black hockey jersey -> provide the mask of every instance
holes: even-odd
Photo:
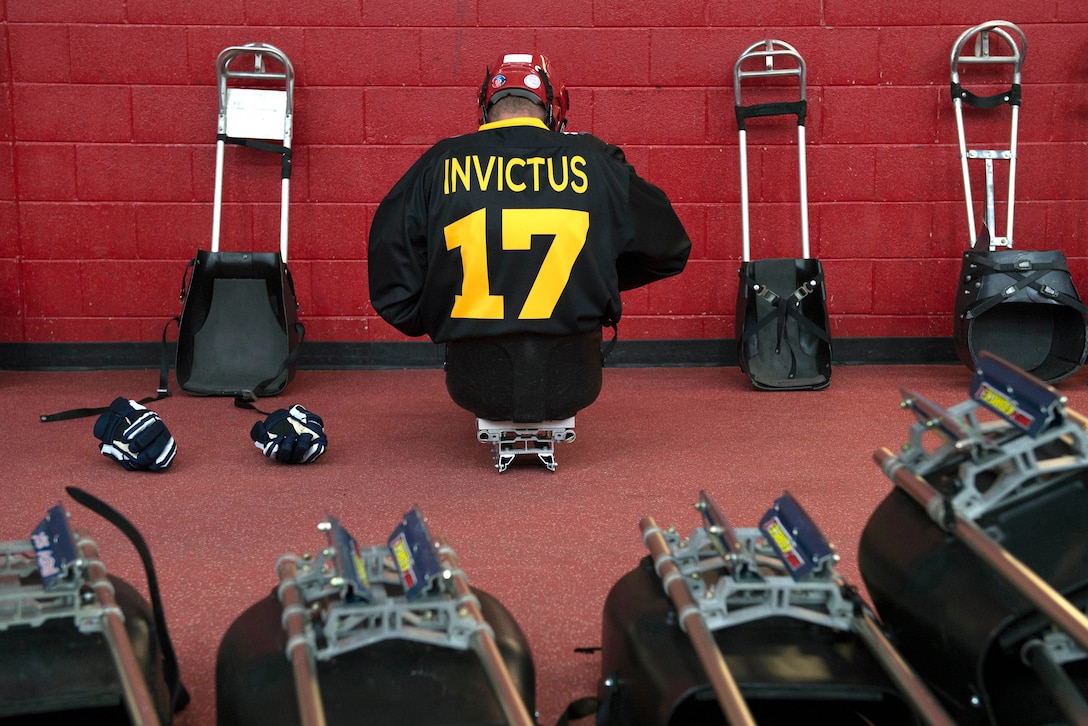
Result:
[[[554,133],[534,119],[521,118],[485,124],[476,133],[445,139],[428,150],[408,171],[378,207],[371,225],[368,253],[370,296],[375,309],[383,318],[408,336],[428,335],[436,342],[511,334],[567,335],[589,331],[620,319],[620,292],[682,272],[690,251],[691,243],[664,192],[637,176],[620,149],[588,134]]]

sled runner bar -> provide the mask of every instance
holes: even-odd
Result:
[[[217,80],[219,104],[211,252],[219,252],[222,205],[222,192],[225,143],[233,143],[281,154],[280,254],[283,262],[287,263],[288,219],[293,111],[294,70],[287,56],[276,47],[265,43],[252,43],[242,46],[232,46],[221,51],[217,59]],[[253,70],[242,70],[231,67],[240,57],[253,57]],[[268,59],[283,69],[277,72],[269,68]],[[239,81],[250,82],[243,86]],[[277,85],[283,90],[271,88]]]
[[[438,544],[438,559],[444,569],[442,573],[460,604],[479,627],[473,630],[470,639],[473,649],[479,656],[509,724],[513,726],[533,726],[534,722],[526,707],[518,689],[515,684],[495,641],[494,633],[482,614],[479,601],[471,589],[467,579],[460,567],[456,554],[443,537]]]
[[[917,716],[930,726],[955,726],[955,722],[917,674],[895,648],[881,629],[868,608],[861,606],[853,618],[853,630],[867,646],[869,650],[878,660],[884,671],[906,697],[909,704]]]
[[[648,516],[639,521],[642,537],[653,558],[655,569],[661,579],[666,592],[676,608],[680,624],[688,636],[713,689],[727,723],[733,726],[755,725],[755,721],[718,647],[698,605],[694,600],[664,538],[653,517]]]
[[[122,688],[124,705],[134,726],[158,726],[160,722],[156,708],[124,625],[124,616],[114,597],[114,587],[107,577],[107,572],[99,557],[97,543],[80,533],[76,534],[80,553],[83,559],[88,582],[102,608],[102,631],[109,648]]]
[[[807,259],[810,255],[807,200],[807,169],[805,147],[806,87],[806,66],[801,56],[793,46],[781,40],[766,39],[751,45],[739,56],[734,66],[735,110],[738,122],[741,187],[741,213],[744,262],[750,261],[750,229],[747,151],[745,118],[780,115],[796,115],[797,121],[802,257]],[[742,104],[742,80],[748,78],[797,77],[799,100],[794,102],[759,103],[746,106]]]
[[[306,626],[306,611],[304,599],[297,585],[298,560],[291,556],[280,557],[276,568],[280,581],[277,593],[282,605],[283,613],[282,620],[288,638],[286,648],[288,657],[291,662],[301,726],[325,726],[326,720],[315,661],[312,632]]]
[[[1014,200],[1016,173],[1018,117],[1021,100],[1021,70],[1027,49],[1026,37],[1020,28],[1007,21],[995,20],[977,25],[963,32],[955,42],[951,54],[951,94],[955,115],[971,246],[978,238],[970,179],[969,160],[983,160],[985,173],[985,224],[991,234],[989,250],[1013,247]],[[966,139],[962,107],[964,103],[976,108],[987,109],[1008,104],[1011,110],[1010,139],[1007,148],[990,150],[968,149]],[[965,65],[1012,65],[1012,80],[1008,91],[985,97],[976,96],[960,84],[960,67]],[[1008,161],[1008,183],[1006,207],[1005,234],[999,237],[995,227],[994,161]],[[996,54],[990,46],[995,37],[1008,46],[1008,54]],[[964,53],[973,38],[973,53]]]
[[[910,469],[885,446],[874,452],[873,458],[888,478],[924,509],[928,516],[944,530],[958,539],[1012,586],[1054,624],[1063,630],[1083,649],[1088,651],[1088,617],[1018,559],[991,538],[972,520],[962,515],[935,489],[926,480]]]

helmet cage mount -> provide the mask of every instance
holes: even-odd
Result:
[[[546,57],[539,54],[503,54],[493,66],[488,66],[479,97],[479,104],[481,112],[481,123],[488,123],[488,109],[494,102],[511,95],[527,98],[542,106],[545,112],[545,123],[552,131],[562,131],[566,124],[566,117],[569,101],[567,89],[552,78]]]

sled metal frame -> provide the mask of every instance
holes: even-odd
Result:
[[[711,633],[770,617],[787,617],[839,631],[856,633],[926,723],[951,726],[955,724],[921,680],[890,644],[874,615],[835,569],[837,554],[824,559],[804,577],[795,578],[760,528],[733,528],[705,490],[695,505],[708,524],[694,529],[685,539],[672,528],[662,531],[651,516],[640,521],[643,541],[651,553],[657,574],[677,610],[679,623],[690,639],[729,724],[750,724],[755,723]]]
[[[287,56],[276,47],[265,43],[252,43],[242,46],[231,46],[221,51],[217,58],[218,124],[211,252],[219,252],[222,209],[222,192],[225,146],[226,142],[273,140],[281,142],[282,146],[256,143],[250,145],[263,150],[281,153],[283,157],[281,191],[279,248],[282,261],[286,264],[288,255],[288,217],[294,89],[294,70]],[[234,67],[245,57],[253,58],[253,70],[243,70]],[[282,67],[279,71],[269,68],[268,59]],[[278,85],[283,89],[271,87]]]
[[[803,106],[806,102],[806,66],[802,57],[792,45],[780,40],[766,39],[750,45],[738,58],[733,68],[735,105],[739,112],[742,107],[742,92],[743,78],[762,78],[797,77],[799,86],[799,103]],[[798,155],[802,257],[808,260],[810,256],[805,128],[802,112],[798,117]],[[750,231],[747,144],[747,134],[743,122],[739,129],[739,143],[742,241],[743,262],[750,262]],[[757,109],[756,115],[784,115],[798,112],[782,109],[780,104],[758,104],[747,108]],[[763,60],[763,67],[757,70],[745,70],[743,66],[751,66],[753,61]]]
[[[974,398],[946,410],[914,393],[904,391],[903,407],[913,411],[920,420],[911,426],[909,440],[898,455],[882,447],[872,456],[886,476],[923,508],[932,521],[963,543],[1058,629],[1026,642],[1020,654],[1026,664],[1034,669],[1059,706],[1078,723],[1088,718],[1088,705],[1059,665],[1088,657],[1088,616],[1005,548],[975,521],[995,508],[1038,493],[1060,480],[1060,473],[1088,468],[1086,449],[1088,419],[1065,406],[1066,401],[1054,388],[984,351],[973,382]],[[948,466],[958,466],[956,482],[961,489],[950,496],[940,493],[924,477]],[[983,423],[978,420],[979,399],[995,401],[989,410],[1004,413],[1005,419]],[[946,442],[927,453],[921,438],[928,430],[938,433]],[[1043,420],[1029,431],[1016,424],[1026,413],[1041,414]],[[982,474],[995,474],[992,484],[982,493],[976,483]],[[1061,441],[1061,455],[1045,454],[1045,447]]]
[[[572,442],[577,438],[574,430],[575,416],[566,419],[546,421],[535,424],[516,423],[512,421],[494,421],[477,417],[477,440],[482,443],[490,444],[495,465],[499,473],[504,472],[517,457],[535,455],[551,472],[557,468],[554,451],[555,444]]]
[[[68,538],[77,554],[76,560],[50,562],[62,571],[46,585],[43,581],[30,581],[32,576],[40,573],[40,549],[30,540],[0,542],[0,634],[11,627],[38,627],[48,620],[71,620],[79,632],[85,635],[101,633],[108,647],[122,689],[122,699],[131,723],[137,726],[158,726],[160,720],[152,697],[124,625],[125,617],[114,596],[114,587],[99,556],[97,544],[85,532],[70,530],[66,515],[58,505],[50,512],[60,514],[64,521],[52,522],[61,536]]]
[[[495,643],[494,632],[483,616],[478,598],[473,593],[453,551],[444,540],[433,544],[443,571],[424,595],[410,598],[405,595],[400,573],[389,545],[375,545],[342,553],[343,540],[335,536],[334,528],[340,526],[330,518],[318,527],[328,535],[328,546],[315,555],[282,554],[275,567],[280,583],[276,593],[283,606],[283,624],[288,637],[285,653],[292,664],[303,726],[319,726],[325,723],[316,663],[386,640],[401,639],[460,650],[472,649],[478,654],[510,725],[532,726],[533,722]],[[367,584],[365,596],[352,587],[357,578],[345,571],[351,561]]]
[[[978,239],[969,165],[969,161],[983,160],[985,173],[985,223],[990,232],[989,251],[1013,247],[1014,204],[1016,172],[1018,121],[1020,102],[1021,69],[1027,50],[1027,41],[1022,29],[1010,22],[998,19],[974,26],[963,32],[953,45],[950,62],[951,74],[951,93],[956,123],[971,245]],[[1009,104],[1011,110],[1010,139],[1007,148],[989,149],[967,149],[962,106],[966,100],[970,106],[970,95],[960,84],[960,67],[966,65],[1008,65],[1012,67],[1012,81],[1009,91],[982,100],[1000,100],[999,105]],[[1006,206],[1005,232],[1003,236],[997,235],[995,225],[994,161],[1008,161],[1008,184]],[[1009,46],[1008,54],[996,55],[991,52],[991,36],[996,36]],[[968,44],[974,38],[973,52],[965,54]]]

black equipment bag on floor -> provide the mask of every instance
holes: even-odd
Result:
[[[250,392],[258,396],[270,396],[280,393],[295,375],[298,350],[304,331],[297,318],[297,303],[290,274],[279,253],[217,252],[199,250],[191,264],[191,278],[183,291],[184,309],[179,322],[176,367],[178,386],[191,395],[235,396]]]
[[[913,713],[858,635],[783,617],[771,617],[719,630],[713,636],[756,722],[762,724],[797,722],[842,724],[916,724]],[[688,635],[679,626],[677,612],[654,569],[652,558],[644,558],[639,567],[622,577],[611,590],[604,606],[598,720],[602,726],[672,726],[725,723],[722,712]]]
[[[760,390],[819,390],[829,385],[831,374],[831,340],[822,266],[819,260],[810,257],[807,205],[807,171],[805,151],[806,87],[806,66],[800,54],[789,43],[768,39],[750,46],[740,55],[734,67],[735,110],[739,131],[743,251],[735,314],[735,331],[739,367],[749,376],[754,387]],[[796,115],[800,204],[801,258],[751,260],[746,123],[748,119],[779,115]],[[741,104],[742,78],[778,78],[793,76],[798,77],[799,101]]]
[[[954,308],[954,342],[959,359],[974,371],[979,355],[985,350],[1051,384],[1075,373],[1088,357],[1088,310],[1080,301],[1061,251],[1013,251],[1013,243],[1018,119],[1022,101],[1021,72],[1028,45],[1023,30],[1008,21],[995,20],[974,26],[961,33],[952,48],[950,97],[954,108],[971,246],[964,254]],[[1000,148],[968,149],[963,110],[965,105],[979,111],[1009,108],[1011,133],[1008,144]],[[971,69],[971,82],[989,86],[998,81],[984,72],[1005,67],[1011,72],[1008,89],[989,96],[978,96],[967,89],[961,70]],[[999,163],[1007,164],[1008,174],[1004,237],[997,229],[994,167]],[[976,226],[970,167],[984,163],[984,216],[982,225]]]
[[[980,353],[988,351],[1044,381],[1052,383],[1072,375],[1083,365],[1088,355],[1088,308],[1082,303],[1073,283],[1064,254],[1059,251],[990,250],[990,236],[984,226],[975,247],[964,252],[955,309],[954,341],[958,356],[963,363],[973,369]]]
[[[325,715],[330,726],[413,724],[499,725],[507,722],[479,656],[471,649],[461,650],[406,640],[384,640],[316,664]],[[217,722],[219,726],[274,726],[298,724],[300,719],[290,661],[286,656],[287,637],[282,622],[282,606],[274,594],[249,607],[228,629],[219,648],[216,672]],[[534,710],[535,676],[528,643],[511,614],[492,596],[473,588],[485,618],[493,630],[496,644],[530,714]]]
[[[219,105],[211,251],[199,250],[187,269],[182,288],[183,311],[179,321],[176,373],[179,386],[189,394],[252,397],[274,395],[282,391],[295,374],[298,350],[304,331],[297,319],[298,304],[287,264],[288,203],[292,162],[292,132],[294,73],[290,62],[280,49],[264,43],[251,43],[244,46],[231,46],[218,53],[217,74]],[[223,175],[226,143],[279,154],[281,186],[279,252],[220,252]],[[245,60],[252,64],[238,70]]]
[[[829,385],[831,374],[831,345],[822,266],[817,258],[755,260],[742,263],[736,308],[736,327],[738,338],[738,363],[758,390],[819,390]]]

